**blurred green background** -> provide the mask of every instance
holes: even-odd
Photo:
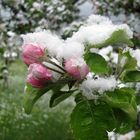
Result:
[[[25,83],[26,71],[26,66],[19,60],[17,60],[13,63],[12,63],[9,70],[10,72],[9,80],[9,84],[8,88],[4,88],[3,86],[0,86],[0,136],[0,140],[59,140],[57,139],[64,140],[72,140],[73,138],[70,130],[69,121],[69,116],[73,107],[73,99],[69,100],[71,101],[66,101],[57,107],[53,109],[49,109],[48,105],[49,95],[44,95],[34,108],[32,113],[29,115],[25,114],[24,111],[22,104],[23,96],[24,98],[23,92]]]

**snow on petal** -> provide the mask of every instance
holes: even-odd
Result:
[[[20,36],[22,37],[24,42],[23,42],[24,44],[31,43],[36,43],[44,47],[45,48],[46,48],[49,53],[49,55],[51,55],[57,57],[59,56],[59,52],[63,51],[62,50],[63,42],[63,40],[62,40],[57,36],[54,34],[53,34],[49,31],[43,31],[41,32],[29,33],[25,35]]]

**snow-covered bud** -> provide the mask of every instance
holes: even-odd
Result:
[[[35,78],[45,80],[51,80],[52,76],[52,72],[48,69],[42,65],[40,64],[35,63],[30,65],[28,71],[29,69],[29,73],[32,73]]]
[[[84,79],[87,74],[89,73],[89,69],[87,65],[84,61],[83,59],[79,59],[71,58],[73,59],[69,59],[65,61],[65,69],[70,75],[76,79],[80,80]]]
[[[42,58],[45,54],[45,49],[37,44],[29,43],[31,44],[26,44],[22,46],[22,55],[24,63],[28,65],[35,63],[40,63],[40,58]]]
[[[32,74],[29,74],[27,77],[27,81],[26,79],[27,83],[28,83],[32,85],[33,87],[38,88],[42,88],[46,85],[45,84],[44,82],[40,80],[35,78]]]
[[[44,65],[33,63],[35,64],[31,64],[29,67],[29,75],[27,77],[27,83],[31,84],[33,87],[40,88],[44,87],[46,84],[47,83],[51,81],[52,77],[52,72],[43,66]]]

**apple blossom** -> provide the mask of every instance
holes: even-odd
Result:
[[[27,78],[26,82],[32,85],[33,87],[38,88],[43,88],[45,86],[45,82],[41,81],[42,80],[37,79],[32,75],[34,74],[29,74],[27,77]]]
[[[26,44],[22,46],[22,54],[23,60],[25,64],[29,65],[33,63],[40,63],[40,58],[42,58],[45,54],[45,48],[44,48],[37,44],[33,43],[28,43],[30,44]]]
[[[27,77],[27,83],[28,83],[37,88],[41,88],[45,86],[47,82],[50,82],[52,78],[52,72],[45,67],[43,65],[34,63],[35,64],[31,64],[29,67],[28,72],[29,70],[29,75]]]
[[[87,74],[89,73],[89,69],[86,63],[81,59],[71,58],[73,59],[69,59],[65,61],[65,69],[70,75],[76,79],[80,80],[84,79]]]

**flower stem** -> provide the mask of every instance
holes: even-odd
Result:
[[[49,67],[50,66],[45,65],[45,63],[42,63],[45,67],[51,70],[60,74],[64,74],[64,73],[57,70]]]
[[[66,70],[62,67],[54,62],[50,60],[52,58],[49,58],[49,61],[48,58],[44,57],[43,60],[57,67],[64,72],[66,72]]]
[[[50,61],[47,61],[50,63],[56,66],[62,70],[62,71],[66,72],[66,70],[62,67],[54,62]]]

